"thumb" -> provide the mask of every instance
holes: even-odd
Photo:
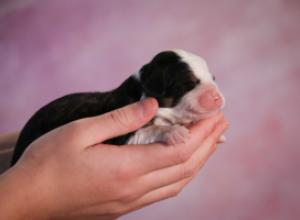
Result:
[[[91,146],[109,139],[129,133],[136,130],[144,125],[152,119],[158,109],[158,105],[157,101],[153,98],[148,98],[139,102],[131,104],[121,108],[112,111],[99,116],[81,119],[75,122],[75,131],[77,137],[74,144],[79,145],[83,147]],[[72,127],[72,123],[70,123],[70,127]]]

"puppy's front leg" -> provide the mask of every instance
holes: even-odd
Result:
[[[143,128],[139,130],[128,140],[128,144],[146,144],[158,142],[163,142],[169,145],[173,145],[177,144],[184,143],[188,140],[189,136],[189,131],[186,127],[179,125],[157,126],[159,125],[150,125],[150,126]]]

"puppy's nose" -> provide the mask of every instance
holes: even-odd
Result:
[[[199,96],[199,97],[198,101],[201,107],[209,111],[217,110],[217,109],[221,108],[221,107],[223,103],[222,97],[220,95],[215,89],[209,89],[205,91]]]

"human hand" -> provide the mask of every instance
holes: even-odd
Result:
[[[100,116],[78,120],[56,129],[46,134],[32,143],[14,167],[5,173],[0,179],[0,191],[2,198],[9,202],[0,204],[0,217],[7,219],[114,219],[126,213],[167,198],[177,195],[203,165],[216,148],[216,143],[227,127],[227,123],[222,113],[195,125],[190,128],[191,138],[187,143],[171,146],[167,146],[163,144],[139,145],[127,145],[119,147],[99,143],[111,138],[134,131],[149,121],[155,114],[157,110],[157,102],[152,98],[139,103],[133,104],[109,113]]]

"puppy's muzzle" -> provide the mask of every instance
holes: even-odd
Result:
[[[213,87],[209,87],[202,91],[201,92],[198,98],[198,102],[200,106],[204,109],[208,111],[213,111],[222,108],[224,102],[222,97],[217,89]]]

